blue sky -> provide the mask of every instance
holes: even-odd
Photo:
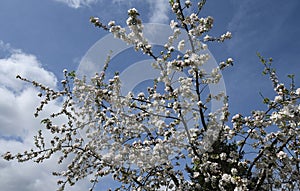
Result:
[[[105,24],[110,20],[115,20],[124,26],[127,15],[127,9],[134,7],[138,9],[144,22],[152,22],[168,24],[171,18],[167,0],[48,0],[0,0],[0,144],[0,155],[7,150],[21,151],[32,146],[32,138],[40,124],[37,120],[32,117],[38,102],[37,91],[25,84],[15,79],[16,74],[21,74],[56,88],[57,82],[62,80],[62,69],[76,70],[82,58],[90,47],[107,33],[92,26],[89,22],[89,16],[98,16]],[[249,113],[253,109],[258,108],[263,109],[259,91],[268,96],[272,96],[272,86],[267,77],[261,75],[262,67],[255,53],[259,52],[266,57],[272,57],[280,78],[288,84],[286,74],[296,74],[296,83],[299,84],[300,65],[299,61],[300,49],[300,41],[298,35],[300,35],[300,0],[283,1],[277,0],[241,0],[216,0],[208,1],[203,11],[202,16],[212,15],[215,20],[214,28],[209,34],[218,35],[230,30],[234,36],[231,40],[221,44],[209,42],[208,47],[218,62],[222,61],[231,56],[235,61],[234,67],[230,68],[223,73],[232,113],[240,112]],[[0,184],[2,189],[11,191],[24,190],[55,190],[55,178],[51,178],[50,171],[56,168],[56,164],[50,161],[43,165],[28,163],[19,165],[13,162],[8,163],[0,159]],[[85,182],[73,188],[75,190],[82,190],[88,186]],[[57,109],[59,105],[53,104],[46,109],[50,111]]]

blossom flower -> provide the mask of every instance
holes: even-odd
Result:
[[[283,99],[283,97],[281,96],[276,96],[274,99],[274,101],[278,103],[282,101]]]
[[[230,182],[231,180],[231,175],[224,173],[222,176],[222,181],[226,182]]]
[[[222,160],[226,160],[227,154],[225,153],[221,153],[220,156],[221,161]]]
[[[171,29],[173,29],[178,26],[178,23],[173,20],[171,20],[170,25]]]
[[[232,168],[231,170],[231,174],[234,176],[237,174],[238,170],[236,168]]]
[[[213,38],[211,36],[207,35],[203,38],[204,42],[207,41],[211,40]]]
[[[233,59],[232,58],[228,58],[227,61],[228,64],[232,64],[233,63]]]
[[[296,91],[296,93],[299,97],[300,95],[300,89],[299,87]]]
[[[186,0],[185,3],[185,4],[187,7],[188,9],[192,4],[190,0]]]
[[[287,157],[287,154],[285,152],[281,151],[277,153],[276,156],[280,159],[282,160],[283,159]]]
[[[181,51],[183,50],[185,45],[185,41],[183,40],[181,40],[178,44],[178,50]]]
[[[108,26],[113,27],[111,26],[115,26],[115,21],[110,21],[108,24]]]
[[[231,32],[226,32],[225,34],[221,35],[220,41],[222,42],[227,39],[231,39],[232,37],[232,36]]]

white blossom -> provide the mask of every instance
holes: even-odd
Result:
[[[178,44],[178,50],[182,51],[183,50],[185,45],[185,41],[183,40],[181,40]]]
[[[296,93],[299,97],[300,95],[300,89],[299,87],[296,91]]]
[[[276,156],[280,159],[282,160],[283,159],[287,157],[287,154],[285,152],[281,151],[277,153]]]

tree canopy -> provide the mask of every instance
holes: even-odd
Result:
[[[280,82],[272,65],[272,59],[266,59],[257,55],[264,67],[263,74],[269,76],[274,89],[274,98],[263,98],[263,102],[266,106],[266,110],[254,110],[247,116],[236,114],[230,119],[228,99],[224,91],[217,94],[206,93],[209,84],[218,84],[222,76],[221,72],[234,63],[232,58],[226,59],[210,71],[202,69],[211,57],[206,51],[208,42],[223,42],[232,38],[231,33],[227,32],[217,37],[208,35],[215,22],[211,16],[201,18],[201,11],[207,1],[203,0],[197,2],[174,0],[169,0],[170,8],[174,14],[175,20],[170,21],[170,27],[173,32],[159,52],[143,35],[143,23],[139,17],[140,13],[134,8],[128,10],[127,26],[129,31],[114,21],[104,24],[98,17],[91,17],[90,21],[97,27],[113,34],[115,38],[133,46],[135,50],[147,55],[153,60],[153,70],[159,71],[152,84],[140,93],[130,92],[124,94],[121,90],[122,82],[117,71],[113,77],[108,77],[107,71],[110,66],[109,55],[102,71],[95,71],[95,76],[90,79],[77,77],[75,72],[64,71],[61,90],[55,90],[33,80],[17,76],[21,80],[28,82],[40,90],[41,103],[36,109],[35,116],[39,116],[48,102],[57,101],[62,102],[60,111],[40,121],[46,127],[39,130],[34,139],[36,148],[17,154],[8,152],[2,156],[7,160],[16,160],[20,162],[32,160],[39,163],[54,156],[58,157],[58,163],[67,163],[66,170],[52,174],[62,178],[58,181],[59,189],[64,191],[66,184],[74,185],[80,179],[91,178],[91,191],[106,176],[110,176],[121,184],[114,190],[217,190],[223,191],[262,190],[300,190],[300,144],[299,140],[300,128],[300,89],[295,86],[294,75],[289,75],[291,82],[289,87]],[[214,111],[210,107],[214,100],[220,101],[223,105]],[[58,118],[64,118],[65,122],[59,125],[54,121]],[[187,35],[188,39],[182,39],[183,34]]]

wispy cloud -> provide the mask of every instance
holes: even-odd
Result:
[[[232,1],[236,9],[235,13],[232,19],[228,25],[228,30],[234,33],[233,39],[229,40],[230,50],[236,49],[237,47],[241,51],[253,46],[258,46],[259,44],[259,49],[269,49],[276,41],[273,40],[282,35],[282,31],[286,29],[282,26],[290,22],[286,19],[292,14],[296,7],[296,0],[290,3],[280,2],[275,3],[271,0],[262,1],[258,0],[245,0],[241,2]],[[254,52],[260,50],[253,50]]]
[[[168,1],[164,0],[151,0],[147,2],[150,4],[152,12],[151,13],[151,17],[150,15],[149,22],[152,23],[167,23],[169,21],[168,12],[170,9],[169,10],[169,5]]]
[[[145,0],[142,2],[148,4],[150,8],[149,9],[150,13],[149,14],[148,22],[153,23],[167,23],[169,19],[168,13],[170,9],[169,8],[169,2],[166,0]],[[101,3],[106,3],[109,1],[103,0],[55,0],[55,1],[67,4],[69,7],[77,9],[77,8],[84,7],[88,7],[92,5],[92,4]],[[136,3],[140,3],[140,1],[136,0],[113,0],[108,2],[114,4],[117,6],[121,6],[122,4],[126,4],[130,6],[134,5]]]
[[[84,6],[90,6],[92,4],[97,2],[99,0],[54,0],[56,1],[64,3],[68,5],[68,6],[76,9],[81,7]]]
[[[143,0],[143,3],[139,0],[113,0],[109,2],[105,0],[53,0],[65,4],[72,8],[77,9],[83,7],[90,7],[91,5],[99,3],[100,4],[106,4],[106,6],[111,5],[116,6],[118,7],[118,11],[125,9],[134,5],[141,5],[142,3],[146,6],[149,11],[147,14],[149,15],[149,20],[148,18],[147,22],[154,23],[159,23],[168,24],[169,20],[169,13],[170,9],[169,6],[169,1],[165,0]],[[126,11],[128,10],[123,10]]]

